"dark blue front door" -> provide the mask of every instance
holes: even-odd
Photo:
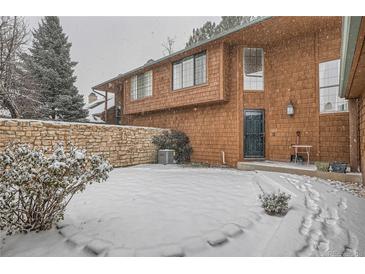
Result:
[[[264,156],[264,110],[245,110],[244,113],[244,158],[263,158]]]

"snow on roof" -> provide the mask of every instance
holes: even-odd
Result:
[[[105,105],[104,103],[105,99],[103,98],[101,98],[96,101],[92,103],[88,106],[89,113],[90,115],[94,115],[103,113],[105,109]],[[112,96],[108,98],[107,104],[108,110],[116,105],[115,104],[114,96]]]
[[[104,102],[105,99],[102,97],[99,98],[98,96],[98,99],[95,101],[91,103],[90,103],[86,106],[88,110],[89,109],[90,109],[97,106],[98,105]]]
[[[85,118],[90,122],[95,123],[104,123],[106,122],[99,117],[95,115],[91,114],[89,114],[88,117]]]
[[[241,30],[255,25],[264,21],[272,18],[272,16],[260,16],[260,17],[254,20],[242,25],[240,25],[236,27],[229,30],[225,31],[210,38],[196,43],[189,47],[187,47],[181,50],[153,61],[147,63],[139,67],[118,75],[110,79],[96,85],[96,86],[92,87],[92,89],[98,89],[98,87],[111,82],[122,77],[125,77],[134,73],[141,70],[164,61],[169,59],[180,54],[193,49],[209,43]]]

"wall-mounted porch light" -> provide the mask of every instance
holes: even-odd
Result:
[[[292,116],[294,115],[294,107],[291,101],[290,100],[287,106],[287,115]]]

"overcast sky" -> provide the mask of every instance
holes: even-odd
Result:
[[[68,35],[69,40],[72,44],[71,53],[72,60],[78,62],[76,68],[77,82],[76,84],[81,94],[86,95],[91,92],[91,87],[115,76],[142,65],[150,59],[157,59],[163,56],[163,48],[161,44],[165,41],[168,36],[175,38],[176,42],[174,46],[175,51],[183,49],[194,27],[198,27],[209,20],[217,22],[221,19],[218,17],[60,17],[61,22],[64,32]],[[26,17],[31,29],[36,28],[41,17]]]

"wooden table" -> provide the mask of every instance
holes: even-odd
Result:
[[[307,165],[309,165],[310,157],[310,149],[313,147],[310,145],[292,145],[293,150],[294,148],[295,158],[295,163],[297,163],[298,154],[306,154],[307,156]],[[300,149],[303,149],[301,152]]]

